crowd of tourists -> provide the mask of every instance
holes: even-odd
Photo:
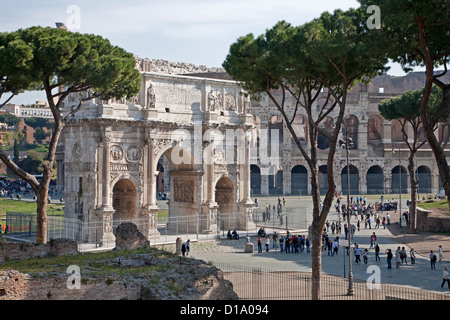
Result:
[[[293,253],[295,254],[304,252],[305,248],[307,253],[311,252],[310,251],[311,242],[309,238],[304,235],[292,234],[288,231],[284,236],[279,234],[275,231],[271,236],[265,233],[264,228],[260,228],[258,232],[258,237],[257,241],[258,253],[263,253],[263,244],[266,252],[273,250],[280,253]],[[249,236],[247,236],[247,242],[251,241],[250,240]]]

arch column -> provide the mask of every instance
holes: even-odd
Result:
[[[152,139],[148,139],[144,147],[143,159],[144,163],[144,199],[143,206],[141,210],[141,215],[146,221],[143,227],[143,233],[148,239],[160,236],[157,226],[158,208],[156,198],[156,181],[158,174],[156,170],[155,147],[155,141]]]
[[[243,227],[247,229],[255,227],[253,220],[253,212],[254,204],[251,198],[251,172],[250,165],[251,161],[250,146],[250,141],[251,137],[246,134],[244,142],[245,143],[243,148],[240,148],[239,152],[244,152],[244,162],[240,165],[243,172],[244,172],[243,176],[244,180],[243,183],[239,184],[239,188],[244,188],[243,193],[240,189],[238,194],[243,194],[242,200],[239,204],[239,212],[243,214],[239,214],[239,224],[241,228]]]
[[[102,140],[99,144],[99,158],[98,167],[99,183],[101,186],[101,206],[94,211],[101,223],[99,228],[97,228],[97,240],[101,247],[106,246],[110,247],[115,245],[115,237],[113,233],[113,215],[115,211],[112,206],[111,202],[112,198],[111,191],[110,154],[110,128],[107,128],[103,133]]]

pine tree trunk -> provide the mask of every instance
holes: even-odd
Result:
[[[39,192],[36,193],[37,201],[37,235],[36,239],[37,243],[46,243],[47,241],[47,197],[48,191],[47,193],[48,187],[43,189],[41,185]]]
[[[411,189],[410,194],[411,198],[410,202],[409,211],[410,231],[415,233],[416,226],[416,222],[417,200],[417,194],[418,184],[416,174],[414,168],[415,170],[414,161],[415,155],[415,151],[410,151],[410,154],[408,158],[408,169],[410,177],[410,187]]]

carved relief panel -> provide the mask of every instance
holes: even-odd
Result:
[[[174,184],[173,188],[174,192],[174,201],[179,202],[186,202],[193,203],[194,201],[194,181],[190,180],[174,180]]]

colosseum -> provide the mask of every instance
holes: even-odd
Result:
[[[408,148],[402,137],[401,127],[398,121],[387,121],[380,114],[378,107],[379,102],[399,95],[409,90],[421,89],[425,83],[424,72],[411,72],[404,76],[392,76],[386,74],[373,78],[369,85],[359,84],[352,89],[347,98],[346,116],[343,123],[354,143],[349,152],[349,169],[347,169],[345,149],[338,149],[335,156],[334,177],[337,192],[347,193],[347,170],[350,170],[350,195],[374,194],[405,193],[409,192],[409,179],[407,171]],[[277,143],[271,136],[274,132],[278,132],[278,146],[275,155],[279,155],[279,159],[275,156],[270,156],[269,162],[256,152],[251,153],[251,187],[253,195],[306,195],[311,193],[310,174],[306,162],[301,155],[275,105],[264,96],[258,101],[253,101],[251,111],[254,118],[254,147],[261,140],[260,133],[269,135],[266,141],[270,141],[267,151],[274,152],[269,148]],[[439,193],[442,188],[434,155],[428,145],[424,144],[419,150],[416,156],[416,169],[419,185],[419,196]],[[318,139],[319,157],[319,177],[321,194],[325,194],[328,188],[326,161],[328,150],[328,141],[319,135]],[[295,132],[306,148],[310,148],[307,136],[307,115],[298,111],[293,122]],[[450,149],[447,145],[449,141],[449,123],[441,123],[436,132],[446,149],[447,158],[450,154]],[[329,116],[322,126],[332,129],[333,119]],[[419,141],[426,140],[424,133],[419,129]],[[294,105],[293,101],[288,101],[285,106]],[[443,81],[448,82],[450,78],[447,74]],[[317,103],[318,107],[323,102],[319,99]],[[288,109],[287,113],[294,111]]]

